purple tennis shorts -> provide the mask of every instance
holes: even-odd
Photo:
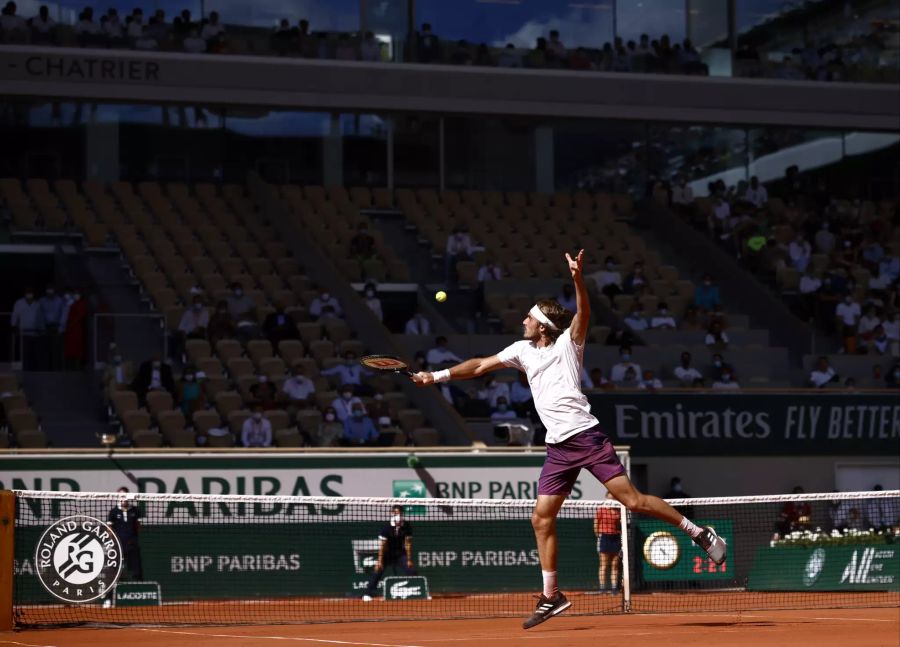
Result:
[[[586,469],[599,481],[603,483],[626,472],[615,451],[612,442],[597,426],[574,435],[560,443],[547,444],[547,455],[540,475],[538,495],[569,495],[582,468]]]

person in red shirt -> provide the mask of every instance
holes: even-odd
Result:
[[[809,502],[799,501],[788,501],[784,505],[776,523],[776,539],[780,539],[794,531],[806,529],[809,526],[811,518],[811,507]],[[802,494],[805,490],[799,485],[793,488],[792,494]]]
[[[620,510],[616,507],[599,507],[596,513],[593,525],[594,533],[597,537],[597,551],[599,555],[599,587],[601,592],[614,594],[618,593],[621,556],[621,523]],[[607,491],[606,498],[610,500],[616,499]],[[609,577],[607,581],[607,573],[609,573]]]

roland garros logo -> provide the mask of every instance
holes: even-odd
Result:
[[[34,560],[38,577],[44,587],[55,597],[68,603],[83,603],[98,599],[107,593],[119,578],[123,564],[121,544],[113,531],[103,522],[95,518],[82,515],[75,515],[58,520],[45,531],[38,543]]]

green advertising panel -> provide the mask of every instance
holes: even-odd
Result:
[[[742,393],[623,393],[615,392],[590,394],[592,410],[614,443],[629,445],[633,455],[848,455],[895,454],[900,437],[900,405],[895,395],[830,392],[812,394]]]
[[[378,535],[384,522],[357,522],[270,524],[262,523],[143,525],[140,544],[144,578],[160,584],[161,596],[168,602],[181,600],[297,596],[343,596],[363,594],[378,557]],[[530,520],[456,520],[412,521],[414,554],[418,575],[427,577],[429,593],[530,591],[539,589],[541,582],[539,560]],[[561,540],[560,576],[572,590],[596,588],[597,545],[589,519],[562,519],[558,521]],[[16,598],[24,603],[53,602],[36,577],[33,562],[35,545],[43,528],[19,528],[16,547]],[[406,576],[387,565],[384,576]]]
[[[703,550],[694,543],[688,535],[663,522],[652,520],[638,520],[637,525],[637,540],[635,547],[640,558],[641,572],[644,581],[653,582],[665,581],[692,582],[734,579],[732,563],[727,559],[721,564],[717,564],[709,558]],[[728,543],[730,555],[735,550],[732,521],[720,519],[695,520],[698,525],[712,527]]]
[[[900,591],[900,548],[896,544],[880,544],[844,546],[781,546],[760,548],[753,563],[747,589],[757,591]]]

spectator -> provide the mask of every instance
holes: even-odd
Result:
[[[645,277],[643,263],[640,261],[636,261],[633,266],[632,272],[627,275],[623,283],[623,291],[627,294],[634,294],[638,292],[643,288],[648,285],[646,275]]]
[[[849,513],[849,502],[841,500],[831,500],[828,504],[828,512],[830,524],[830,529],[835,530],[842,531],[847,528]]]
[[[894,527],[898,515],[895,509],[895,502],[888,498],[871,498],[866,502],[864,510],[866,524],[877,532],[888,530]],[[873,491],[878,492],[883,491],[882,485],[877,484],[873,487]]]
[[[611,256],[606,256],[604,269],[596,272],[590,275],[594,280],[598,290],[612,301],[617,295],[623,292],[621,273],[617,270],[616,260]]]
[[[362,394],[362,378],[365,376],[371,376],[372,372],[361,365],[357,360],[356,353],[351,350],[347,350],[344,355],[344,362],[321,371],[321,375],[330,376],[334,375],[338,377],[339,383],[345,386],[352,386],[357,394]]]
[[[187,37],[183,39],[182,46],[185,51],[191,53],[201,53],[207,51],[207,41],[200,36],[197,29],[191,29],[188,33]]]
[[[169,26],[166,22],[165,17],[165,11],[162,9],[157,9],[154,14],[150,19],[145,33],[151,38],[158,42],[165,42],[169,35]]]
[[[378,62],[382,60],[381,48],[381,44],[375,37],[371,31],[366,31],[362,42],[360,46],[360,56],[361,60],[371,62]]]
[[[181,383],[179,384],[174,398],[177,405],[184,414],[187,420],[191,420],[195,412],[204,410],[208,407],[205,385],[197,379],[197,373],[196,368],[190,365],[185,367],[182,377]]]
[[[491,421],[494,423],[500,422],[506,420],[516,419],[518,415],[516,411],[510,408],[508,401],[506,397],[502,396],[496,399],[496,404],[492,405]]]
[[[717,305],[721,303],[719,288],[713,284],[712,276],[708,273],[703,276],[702,284],[695,287],[694,304],[703,312],[712,310]]]
[[[256,406],[260,407],[265,411],[272,410],[278,408],[278,395],[276,387],[268,378],[266,375],[258,375],[257,382],[250,387],[250,393]]]
[[[570,312],[574,314],[577,310],[576,300],[572,284],[567,283],[562,286],[562,292],[556,298],[557,302]]]
[[[495,409],[500,398],[502,398],[508,403],[510,399],[510,389],[508,384],[497,380],[495,375],[490,374],[485,377],[484,386],[478,392],[478,399],[485,401],[493,409]]]
[[[208,21],[204,24],[200,33],[200,38],[208,42],[217,37],[225,34],[225,27],[221,24],[219,14],[217,11],[211,11],[209,15]]]
[[[671,192],[671,202],[674,207],[684,213],[692,206],[694,199],[694,195],[692,189],[687,184],[684,174],[676,174],[673,180]]]
[[[870,341],[874,336],[876,328],[881,324],[881,320],[877,314],[876,308],[874,304],[870,304],[865,307],[863,315],[859,318],[857,331],[859,337],[861,350],[866,350]]]
[[[375,257],[375,240],[369,231],[369,227],[367,222],[363,221],[358,224],[357,231],[350,240],[349,247],[350,257],[360,261],[364,261]]]
[[[134,41],[134,45],[135,49],[143,51],[153,51],[158,49],[159,43],[158,39],[154,38],[151,32],[150,25],[142,28],[141,32]]]
[[[885,387],[889,389],[900,389],[900,361],[895,361],[892,367],[885,376]]]
[[[454,284],[457,278],[456,269],[456,262],[462,261],[471,260],[474,252],[472,240],[466,228],[461,226],[457,226],[448,238],[445,251],[445,276],[448,284]]]
[[[472,65],[473,59],[470,47],[467,41],[463,39],[457,41],[456,45],[450,56],[450,63],[454,65]]]
[[[642,305],[638,302],[634,302],[631,307],[631,310],[624,320],[625,325],[631,330],[639,333],[639,332],[647,330],[649,327],[647,320],[643,315]]]
[[[611,327],[610,331],[604,343],[608,346],[615,346],[619,347],[626,346],[631,347],[638,341],[633,332],[628,328],[616,322]]]
[[[364,300],[366,305],[372,312],[379,321],[383,322],[384,315],[383,314],[382,302],[376,294],[376,288],[374,283],[369,282],[365,285],[364,292]]]
[[[807,268],[809,264],[812,252],[811,246],[802,233],[798,233],[793,241],[789,244],[789,257],[792,265],[798,272],[804,272]]]
[[[558,30],[551,30],[549,33],[549,41],[547,45],[547,50],[553,53],[557,59],[564,60],[567,56],[567,50],[560,38]]]
[[[522,67],[522,62],[521,55],[516,51],[515,46],[511,43],[507,43],[497,59],[497,66],[504,68],[518,68]]]
[[[640,377],[641,373],[636,370],[633,366],[628,366],[621,380],[616,385],[625,389],[636,389],[640,388],[641,381]]]
[[[880,324],[874,329],[872,337],[867,345],[867,348],[871,348],[874,353],[880,355],[886,355],[890,353],[890,347],[891,343],[885,331],[884,325]]]
[[[592,386],[591,388],[609,390],[613,388],[613,384],[603,376],[603,372],[598,366],[590,370],[589,375],[590,382]]]
[[[282,304],[277,304],[275,311],[268,314],[265,319],[262,327],[264,336],[269,340],[276,352],[281,341],[300,339],[296,325],[291,317],[287,315]]]
[[[288,54],[291,49],[291,42],[294,38],[294,31],[291,27],[288,18],[281,18],[279,23],[275,28],[272,37],[271,45],[274,52],[280,56],[284,56]]]
[[[372,399],[366,408],[369,416],[380,425],[379,419],[383,417],[387,417],[390,424],[391,414],[391,409],[389,404],[381,393],[375,393]]]
[[[309,433],[310,444],[315,447],[331,447],[336,446],[344,431],[343,423],[338,420],[336,412],[333,407],[327,407],[323,417],[315,430]]]
[[[784,537],[792,532],[805,529],[810,525],[812,512],[810,503],[803,501],[788,501],[783,506],[776,524],[776,540]],[[796,495],[804,493],[804,489],[798,485],[793,488],[792,493]]]
[[[690,352],[685,351],[681,353],[680,361],[680,365],[673,370],[673,375],[680,381],[680,386],[685,387],[691,386],[696,379],[702,379],[702,375],[692,364],[692,356]]]
[[[889,346],[889,353],[895,357],[900,356],[900,317],[898,311],[894,310],[888,315],[882,323],[882,327],[885,333]]]
[[[273,431],[271,423],[263,414],[263,407],[258,404],[253,406],[253,415],[244,421],[241,434],[241,442],[244,447],[270,447],[272,443]]]
[[[526,374],[522,372],[517,372],[517,378],[510,388],[510,402],[518,417],[525,418],[530,418],[534,408],[533,398],[527,378]]]
[[[825,219],[820,226],[820,229],[815,233],[814,240],[817,253],[829,255],[834,251],[836,239],[834,233],[830,231],[830,223]]]
[[[440,43],[438,37],[432,33],[430,23],[423,23],[417,41],[416,53],[418,62],[425,63],[440,62],[441,55],[440,52]]]
[[[292,376],[283,382],[282,391],[287,399],[290,414],[293,419],[297,410],[312,406],[314,402],[313,398],[316,391],[315,383],[304,374],[302,365],[298,364],[292,368]]]
[[[316,319],[322,319],[326,308],[330,308],[334,316],[338,317],[342,317],[343,313],[342,308],[339,301],[324,288],[319,295],[311,303],[309,307],[309,314]]]
[[[486,255],[484,262],[478,270],[477,277],[478,284],[482,284],[485,282],[499,280],[502,278],[502,271],[495,259],[492,255]]]
[[[88,316],[88,302],[82,298],[81,290],[73,290],[72,295],[72,300],[68,307],[65,322],[63,349],[64,357],[67,368],[81,369],[86,361],[86,328]]]
[[[348,384],[341,386],[340,395],[332,401],[332,408],[335,412],[338,421],[342,424],[351,414],[352,407],[358,403],[362,406],[362,400],[358,397],[354,395],[353,386]]]
[[[704,340],[704,344],[711,350],[720,352],[728,348],[729,340],[726,332],[722,330],[722,326],[719,321],[713,320],[710,325]]]
[[[708,372],[709,378],[710,380],[715,381],[720,379],[723,372],[727,371],[733,374],[733,367],[725,361],[721,353],[715,353],[712,358],[712,365]]]
[[[93,20],[93,8],[85,7],[79,15],[79,19],[75,24],[73,28],[80,46],[95,46],[100,44],[103,32],[101,26]]]
[[[136,7],[132,12],[132,14],[126,18],[126,36],[134,41],[142,37],[145,32],[145,27],[142,9]]]
[[[758,177],[754,175],[750,180],[750,184],[743,196],[744,200],[752,204],[755,208],[759,209],[765,206],[768,201],[768,194],[765,186],[760,183]]]
[[[101,19],[103,31],[109,39],[112,45],[117,45],[116,41],[122,40],[124,35],[124,28],[122,23],[115,8],[109,8],[106,15]]]
[[[40,355],[42,350],[41,337],[46,329],[46,321],[41,302],[35,300],[34,290],[30,287],[25,287],[24,296],[14,303],[11,319],[11,324],[15,331],[16,339],[21,340],[21,348],[23,367],[27,370],[38,370],[43,368]]]
[[[677,475],[671,478],[669,491],[663,495],[663,499],[688,499],[692,496],[686,492],[683,488],[682,480]],[[690,518],[694,517],[694,507],[689,505],[682,505],[675,508],[677,510],[683,515]]]
[[[650,321],[650,327],[654,330],[674,330],[678,327],[675,322],[675,319],[669,311],[669,305],[664,301],[660,301],[656,313]]]
[[[242,315],[249,314],[255,319],[255,313],[256,307],[254,302],[249,296],[245,294],[243,287],[240,282],[235,281],[230,285],[231,293],[226,299],[228,310],[230,315],[235,322],[240,321]]]
[[[380,435],[372,419],[366,414],[364,406],[362,402],[358,402],[352,405],[350,414],[344,421],[344,430],[342,438],[345,444],[356,446],[374,445]]]
[[[104,393],[107,401],[111,400],[112,394],[117,391],[130,389],[134,378],[133,371],[133,366],[131,362],[126,362],[118,348],[113,345],[113,354],[110,362],[105,366],[102,382],[104,389]]]
[[[610,374],[610,381],[616,384],[624,383],[626,377],[626,373],[630,368],[634,373],[634,380],[642,373],[640,365],[632,360],[632,351],[631,347],[626,345],[619,348],[620,361],[612,366]]]
[[[147,394],[152,391],[166,391],[175,397],[175,384],[170,366],[162,362],[158,354],[152,358],[142,363],[138,369],[138,373],[132,385],[132,389],[136,394],[141,407],[145,405]]]
[[[193,298],[191,307],[185,310],[179,323],[178,332],[182,340],[187,339],[206,339],[210,320],[208,311],[204,306],[203,297],[196,294]]]
[[[811,372],[809,378],[809,382],[812,387],[819,388],[823,388],[830,383],[838,383],[840,378],[834,368],[830,364],[826,356],[820,356],[817,361],[816,367]]]
[[[663,388],[663,383],[654,375],[653,371],[649,369],[645,369],[643,372],[642,377],[638,386],[639,389],[646,390],[655,391]]]
[[[900,258],[895,252],[890,255],[885,256],[878,262],[877,275],[870,279],[869,286],[872,289],[882,291],[887,290],[892,284],[896,284],[898,277],[900,277]]]
[[[442,365],[450,363],[459,363],[464,360],[448,349],[448,341],[446,337],[442,336],[438,336],[435,340],[435,346],[430,349],[426,355],[427,364],[433,367],[439,367]]]
[[[848,293],[845,296],[843,301],[836,306],[835,313],[837,318],[838,328],[842,338],[845,351],[852,354],[856,352],[857,346],[857,328],[861,313],[861,309],[859,303],[854,300],[852,295]]]
[[[55,21],[50,17],[47,5],[42,5],[39,9],[38,14],[29,20],[32,36],[32,43],[49,43],[54,41],[56,26]],[[0,16],[0,27],[5,31],[4,16]]]
[[[431,334],[431,327],[430,323],[421,310],[417,310],[413,317],[408,320],[405,326],[404,333],[408,335],[427,335]]]
[[[234,338],[236,331],[236,327],[229,311],[227,302],[223,300],[217,303],[216,308],[212,316],[209,320],[208,329],[208,335],[211,346],[215,346],[218,341],[222,339],[229,339]]]
[[[586,50],[582,47],[578,47],[574,53],[568,58],[569,68],[573,70],[586,70],[584,71],[595,69],[592,61]]]
[[[877,272],[879,263],[885,256],[884,249],[879,242],[870,235],[867,235],[860,251],[860,261],[863,266],[873,274]]]
[[[728,369],[723,369],[719,379],[714,381],[710,387],[714,390],[739,390],[741,385],[734,379],[730,370]]]

